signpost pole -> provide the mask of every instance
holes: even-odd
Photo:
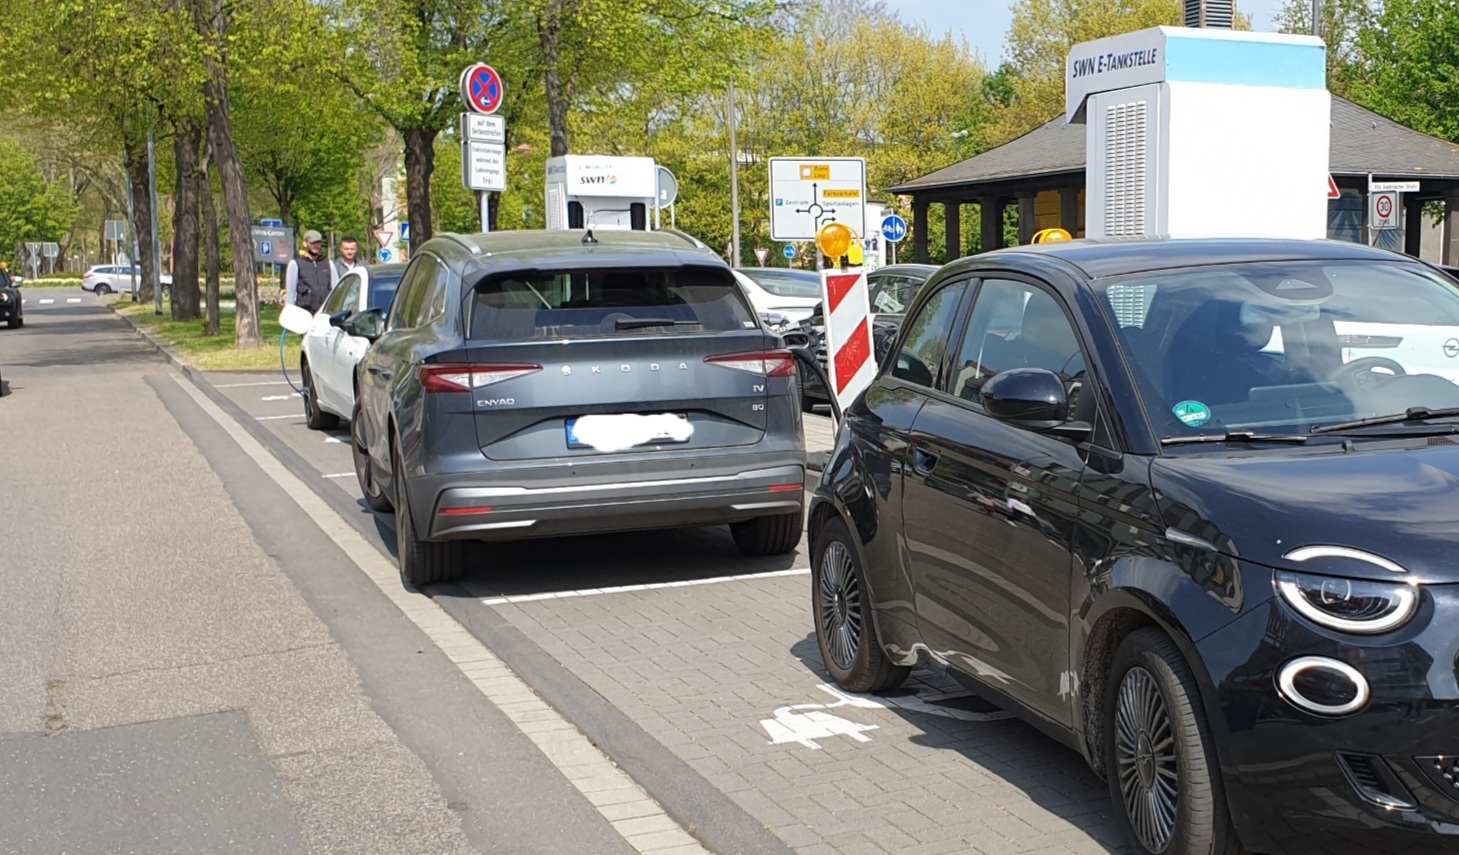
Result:
[[[482,233],[490,233],[489,212],[489,191],[479,191],[479,197],[481,228]]]
[[[734,82],[732,77],[728,84],[728,120],[730,156],[731,204],[732,211],[731,266],[736,267],[740,266],[740,210],[738,186],[738,163],[739,155],[737,147],[737,113]]]

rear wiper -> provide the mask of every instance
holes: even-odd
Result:
[[[1430,419],[1459,416],[1459,407],[1432,409],[1420,406],[1409,408],[1402,413],[1389,414],[1319,426],[1312,429],[1312,433],[1323,433],[1336,432],[1372,426],[1417,422]]]
[[[620,319],[615,322],[616,329],[620,330],[667,326],[698,326],[702,323],[698,321],[670,319],[643,318],[639,319]]]
[[[1309,438],[1302,434],[1264,434],[1237,430],[1219,434],[1178,437],[1165,437],[1160,440],[1161,445],[1172,445],[1210,443],[1254,443],[1259,442],[1305,444]]]

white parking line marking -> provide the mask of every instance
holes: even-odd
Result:
[[[356,473],[352,472],[345,472],[343,473],[336,473],[326,474],[321,477],[328,479],[341,478],[354,477]]]
[[[345,440],[341,438],[330,436],[324,437],[324,443],[329,444],[344,444]]]
[[[56,301],[52,298],[39,299],[39,303],[43,305],[50,304],[54,303]]]
[[[301,414],[290,414],[286,415],[281,415],[261,416],[255,417],[255,420],[271,420],[294,419],[301,419],[305,417]]]
[[[82,302],[81,298],[66,298],[66,302],[69,304],[74,303],[78,303]]]
[[[699,579],[567,591],[505,596],[478,599],[480,603],[487,606],[581,597],[623,593],[751,580],[807,575],[811,568],[796,568],[787,570]]]
[[[300,393],[291,393],[293,394],[281,395],[264,396],[260,399],[265,402],[274,401],[280,401],[289,400],[292,398],[301,397]]]
[[[277,385],[284,385],[290,382],[287,380],[275,380],[271,381],[263,381],[225,384],[214,384],[214,388],[222,389],[227,388],[234,388]]]
[[[368,541],[229,416],[187,380],[173,379],[308,516],[320,527],[398,609],[428,636],[491,703],[495,704],[636,851],[681,855],[709,855],[708,851],[673,819],[629,776],[477,639],[429,598],[402,587],[397,565]],[[642,831],[647,818],[656,820],[653,834]]]

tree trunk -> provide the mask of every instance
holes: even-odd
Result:
[[[228,79],[225,54],[227,19],[223,0],[195,0],[194,21],[200,35],[213,48],[207,59],[209,77],[204,86],[209,142],[220,173],[229,227],[235,279],[236,302],[235,347],[252,348],[262,344],[259,314],[257,282],[252,264],[251,220],[245,179],[240,159],[232,137],[229,107]]]
[[[434,130],[409,129],[403,132],[405,148],[406,191],[408,201],[407,214],[410,225],[412,246],[420,246],[433,235],[429,181],[434,167],[434,141],[438,133]]]
[[[206,255],[206,290],[207,312],[205,334],[209,336],[220,335],[220,288],[221,268],[220,227],[212,187],[209,155],[205,154],[199,168],[201,190],[200,194]]]
[[[539,37],[545,68],[545,87],[548,109],[550,136],[550,156],[557,157],[569,154],[567,118],[569,96],[566,91],[559,68],[560,56],[559,43],[561,24],[559,16],[552,16],[539,27]]]
[[[188,119],[177,124],[174,147],[177,178],[175,186],[173,256],[173,278],[171,306],[173,321],[197,320],[200,316],[199,263],[199,246],[200,238],[199,207],[202,179],[199,160],[202,130],[199,124]]]
[[[126,249],[133,265],[139,267],[138,302],[150,303],[154,301],[155,292],[150,283],[154,282],[150,249],[153,239],[151,225],[150,195],[148,189],[147,148],[145,142],[128,142],[124,143],[124,159],[132,198],[131,223],[135,240],[134,244]]]

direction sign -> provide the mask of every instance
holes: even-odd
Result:
[[[468,189],[480,191],[506,191],[505,146],[496,144],[477,143],[466,141],[463,145],[463,182]]]
[[[383,248],[378,251],[379,262],[384,263],[390,263],[393,259],[394,255],[391,249]]]
[[[59,254],[59,244],[52,242],[44,242],[42,245],[42,254],[47,258],[56,258]]]
[[[1369,178],[1369,193],[1385,192],[1406,193],[1415,193],[1420,191],[1422,184],[1418,181],[1375,181]]]
[[[505,120],[503,117],[478,113],[462,113],[461,118],[461,139],[477,142],[504,144],[506,140]]]
[[[478,63],[463,70],[460,80],[460,93],[462,102],[472,111],[484,114],[494,113],[501,105],[504,92],[502,82],[498,73],[488,65]]]
[[[1371,203],[1370,218],[1370,228],[1378,230],[1400,229],[1399,204],[1399,194],[1395,192],[1378,192],[1370,194]]]
[[[107,241],[121,241],[125,239],[126,233],[126,221],[120,220],[106,220],[104,238]]]
[[[674,204],[677,198],[679,187],[676,177],[667,167],[658,166],[656,173],[658,204],[660,208],[668,207]]]
[[[883,219],[881,223],[881,233],[886,240],[894,243],[899,242],[906,237],[908,230],[908,225],[905,219],[894,214]]]
[[[774,240],[813,240],[821,227],[830,222],[839,222],[850,226],[859,237],[865,218],[865,158],[769,158],[771,235]]]
[[[783,249],[783,254],[786,259],[792,260],[796,257],[797,253],[796,247],[792,244],[787,244]]]
[[[754,250],[754,254],[760,266],[762,267],[766,266],[768,260],[769,254],[768,248],[762,247],[756,247]]]
[[[271,263],[278,264],[287,263],[294,255],[294,232],[292,228],[259,225],[251,227],[251,237],[254,250],[254,261],[261,263]]]
[[[285,224],[282,219],[272,218],[260,218],[260,225],[271,227],[281,227]]]
[[[388,247],[393,237],[392,231],[381,229],[374,231],[374,235],[381,248]]]

